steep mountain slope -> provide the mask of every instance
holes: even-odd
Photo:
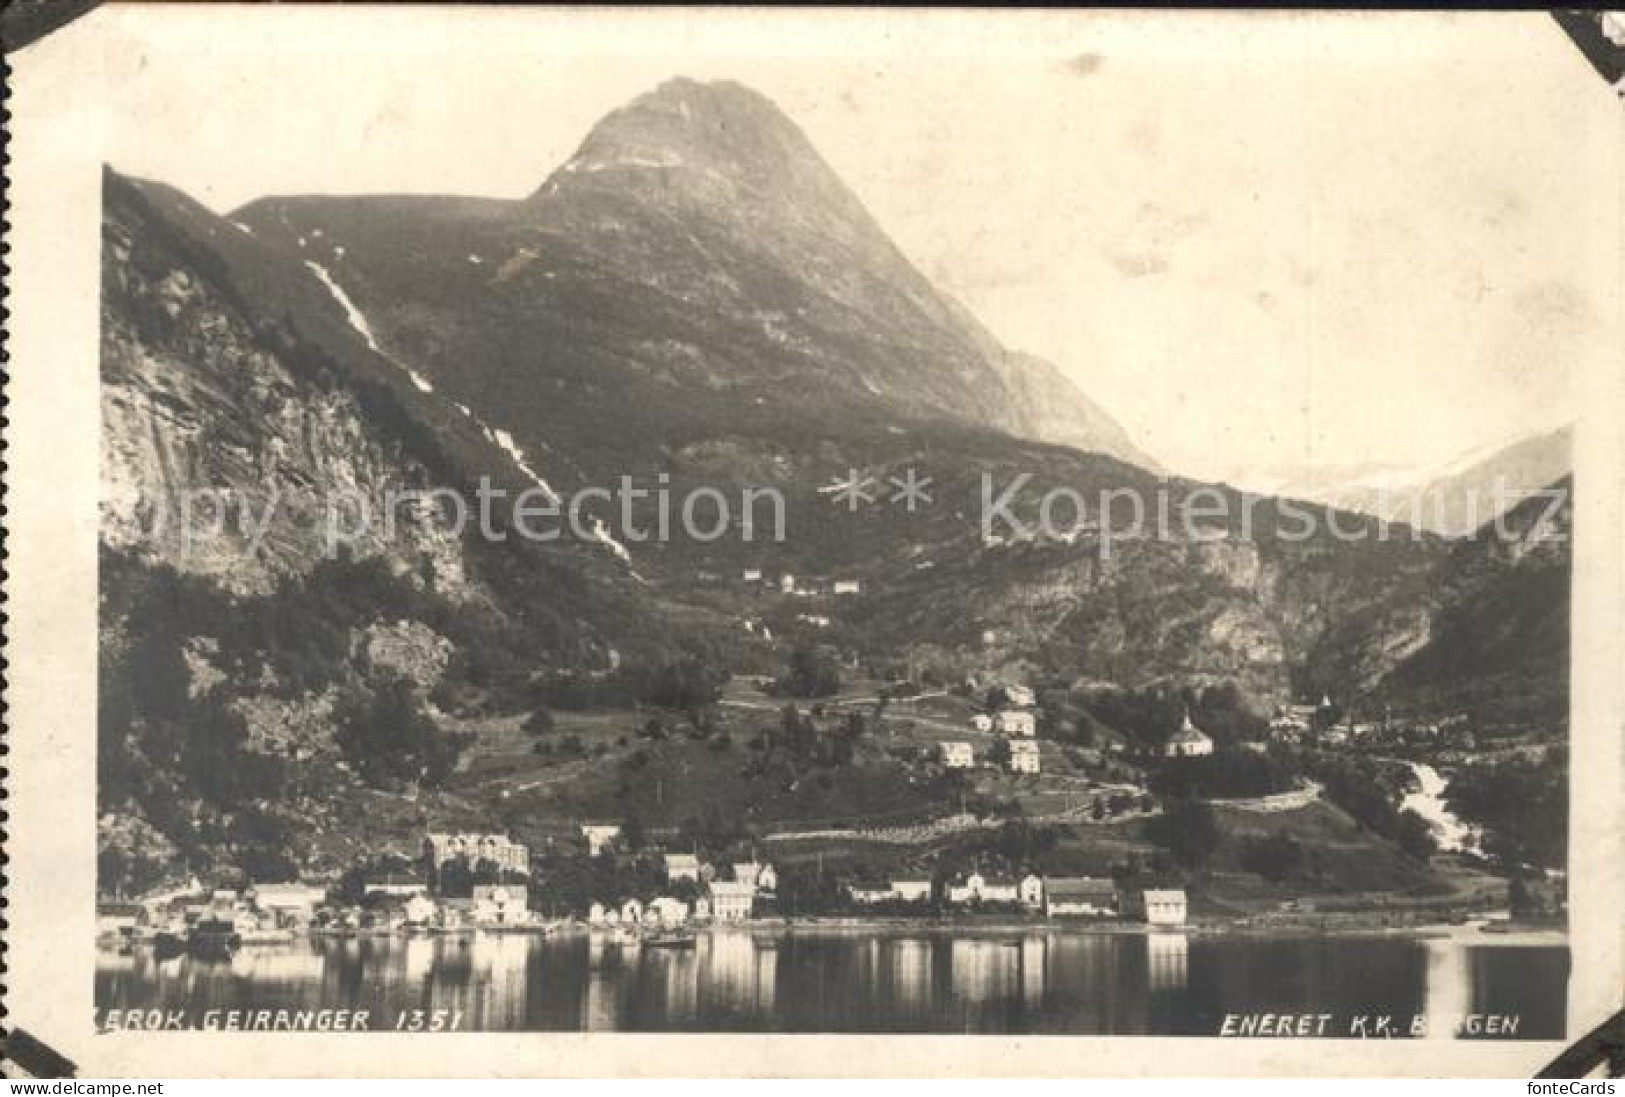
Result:
[[[436,506],[404,501],[400,493],[471,485],[480,475],[514,487],[529,486],[532,475],[478,422],[420,387],[405,368],[376,351],[315,273],[168,187],[104,175],[102,323],[102,465],[98,781],[104,875],[116,888],[182,867],[237,866],[277,877],[298,868],[287,858],[366,800],[349,766],[384,759],[412,780],[443,764],[452,741],[381,706],[384,741],[362,748],[340,742],[343,711],[371,712],[397,695],[401,675],[418,699],[472,696],[512,705],[532,675],[550,669],[602,671],[621,656],[653,662],[700,641],[707,622],[689,611],[689,627],[667,626],[662,602],[639,592],[620,557],[600,542],[544,544],[490,541],[457,529]]]
[[[1332,628],[1310,661],[1321,669],[1327,686],[1374,709],[1389,704],[1428,712],[1469,712],[1480,725],[1534,722],[1560,727],[1567,721],[1572,543],[1572,478],[1566,476],[1523,501],[1455,544],[1420,584],[1392,588],[1367,611],[1347,617]]]
[[[1487,722],[1565,721],[1568,705],[1573,518],[1571,477],[1565,477],[1502,514],[1455,547],[1438,571],[1439,605],[1426,643],[1390,673],[1384,684],[1400,694],[1435,708],[1468,709]]]
[[[1143,461],[1119,428],[1057,374],[1005,353],[959,306],[938,293],[895,247],[795,126],[764,97],[737,85],[673,80],[603,119],[573,157],[526,200],[510,203],[441,199],[273,199],[252,203],[235,218],[325,268],[368,318],[380,341],[435,384],[512,433],[530,453],[563,452],[599,477],[661,460],[669,448],[726,430],[758,437],[943,418]]]
[[[107,546],[214,579],[228,592],[263,593],[282,577],[307,573],[326,552],[327,506],[338,493],[352,495],[356,508],[382,515],[388,490],[429,484],[432,477],[422,458],[410,457],[382,425],[382,406],[366,407],[355,386],[317,377],[316,348],[257,325],[253,314],[241,307],[217,253],[197,251],[184,233],[187,220],[217,234],[235,232],[172,191],[108,174],[105,187],[102,353],[103,460],[102,539]],[[460,543],[425,515],[412,512],[386,530],[381,521],[347,539],[360,555],[384,554],[401,571],[423,567],[436,587],[468,595]]]

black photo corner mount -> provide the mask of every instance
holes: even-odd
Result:
[[[1536,1075],[1537,1078],[1582,1078],[1591,1075],[1600,1067],[1606,1068],[1607,1075],[1612,1078],[1625,1077],[1625,1008],[1601,1025],[1576,1041]]]

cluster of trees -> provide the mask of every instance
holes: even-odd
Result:
[[[121,625],[121,643],[105,645],[98,666],[97,798],[100,812],[137,815],[168,841],[188,864],[213,870],[240,868],[267,882],[293,878],[299,867],[292,855],[294,823],[282,806],[298,790],[289,760],[254,748],[246,722],[225,692],[195,693],[185,651],[195,637],[186,624],[191,613],[208,622],[230,618],[221,596],[166,568],[145,568],[115,554],[104,554],[103,565],[123,581],[106,612]],[[174,865],[154,863],[145,852],[133,850],[107,850],[100,860],[102,889],[115,892],[137,890],[165,879]]]
[[[613,672],[597,674],[566,671],[547,674],[534,679],[529,686],[529,697],[533,707],[573,711],[644,704],[686,714],[693,723],[702,723],[708,710],[720,699],[722,689],[731,675],[706,656],[693,654],[651,662],[630,658]]]
[[[1561,868],[1566,865],[1568,842],[1569,765],[1566,749],[1550,747],[1539,760],[1512,758],[1484,760],[1461,767],[1452,777],[1444,798],[1456,816],[1484,827],[1484,852],[1514,868],[1526,865],[1544,868]]]
[[[417,786],[438,787],[450,775],[464,748],[473,740],[471,735],[444,732],[426,713],[411,683],[390,675],[371,687],[345,696],[334,709],[335,741],[357,776],[373,787]]]
[[[1151,788],[1160,795],[1177,798],[1204,797],[1236,799],[1265,796],[1287,791],[1297,786],[1299,771],[1288,759],[1279,755],[1242,750],[1221,750],[1209,755],[1170,759],[1162,763],[1151,777]]]
[[[1437,849],[1430,824],[1415,812],[1399,807],[1405,792],[1406,771],[1386,763],[1347,755],[1318,754],[1305,756],[1310,772],[1323,786],[1326,797],[1350,815],[1361,827],[1392,842],[1413,860],[1426,861]]]
[[[803,699],[829,697],[839,692],[841,681],[839,665],[832,652],[824,648],[803,645],[792,649],[788,656],[785,671],[774,683],[773,690],[775,695]]]
[[[339,780],[329,773],[295,765],[291,758],[253,741],[237,701],[267,691],[291,697],[333,688],[335,745],[361,780],[379,787],[440,784],[451,771],[468,740],[440,731],[412,684],[384,673],[363,678],[350,658],[352,631],[382,617],[419,619],[462,644],[485,628],[479,612],[453,613],[440,596],[393,573],[380,561],[324,560],[308,576],[286,578],[263,596],[232,597],[199,578],[103,549],[104,615],[118,641],[105,645],[99,671],[98,798],[102,811],[133,814],[151,824],[193,868],[221,872],[236,868],[261,881],[291,879],[298,873],[298,836],[308,825],[308,812],[297,807]],[[110,889],[153,876],[157,869],[124,852],[106,858]],[[467,666],[481,666],[480,643],[459,647]],[[194,662],[217,670],[217,680],[194,679]],[[510,636],[487,646],[517,651]]]
[[[842,715],[827,732],[822,730],[813,715],[803,712],[797,705],[791,704],[781,708],[778,726],[764,731],[758,744],[765,749],[783,751],[796,760],[827,766],[849,765],[854,761],[858,745],[868,731],[868,719],[860,712],[849,712]]]
[[[1037,827],[1023,819],[1013,819],[993,828],[983,828],[973,831],[963,839],[956,849],[972,862],[997,864],[1003,870],[1013,873],[1024,871],[1044,856],[1054,851],[1058,842],[1058,831],[1052,827]]]
[[[1102,725],[1129,736],[1148,748],[1160,744],[1179,726],[1186,714],[1221,747],[1264,737],[1268,728],[1267,718],[1250,710],[1242,690],[1232,681],[1204,687],[1183,687],[1153,686],[1140,689],[1093,689],[1076,693],[1071,696],[1068,740],[1082,746],[1094,746],[1102,737]]]
[[[451,898],[470,898],[476,886],[515,884],[529,884],[531,880],[529,873],[503,868],[487,858],[480,858],[472,866],[463,858],[449,858],[438,866],[429,866],[428,881],[440,896]]]
[[[1166,802],[1163,813],[1152,818],[1147,825],[1147,835],[1153,842],[1167,850],[1176,862],[1190,869],[1200,869],[1206,866],[1221,846],[1225,837],[1213,809],[1203,801],[1192,799],[1171,799]]]
[[[417,874],[421,866],[411,858],[392,853],[381,853],[359,858],[349,865],[329,890],[335,902],[345,905],[363,905],[367,900],[367,887],[370,882],[385,876],[409,877]]]
[[[1309,869],[1310,859],[1302,844],[1286,831],[1277,831],[1265,836],[1250,836],[1242,840],[1238,861],[1241,868],[1274,883],[1279,883],[1302,878]]]

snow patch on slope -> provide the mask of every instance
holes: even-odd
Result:
[[[364,340],[369,348],[406,372],[415,386],[424,393],[433,393],[433,386],[419,374],[390,355],[379,345],[365,316],[326,269],[312,260],[305,260],[306,265],[323,284],[344,312],[349,324]],[[530,463],[529,459],[508,430],[493,428],[477,419],[465,404],[453,401],[453,406],[463,415],[478,424],[486,439],[506,453],[520,471],[530,478],[554,506],[560,503],[560,496]],[[625,546],[615,539],[601,519],[594,517],[592,532],[595,540],[624,562],[630,564],[632,558]]]
[[[432,384],[425,378],[390,355],[379,345],[365,316],[326,269],[314,261],[306,259],[305,264],[320,280],[343,311],[349,324],[364,340],[369,348],[405,371],[416,388],[422,392],[431,394],[434,390]]]
[[[560,498],[557,493],[530,464],[527,456],[517,444],[509,432],[502,429],[494,429],[481,422],[481,428],[488,441],[505,451],[517,467],[531,479],[546,494],[551,504],[558,505]]]
[[[561,502],[560,496],[532,467],[527,456],[508,431],[480,423],[480,427],[487,439],[507,453],[517,467],[534,481],[538,488],[544,492],[550,503],[556,506]],[[623,562],[631,565],[631,555],[625,546],[614,537],[601,518],[594,516],[591,532],[594,539]],[[634,570],[633,577],[642,580]],[[467,410],[460,405],[456,405],[467,414]]]

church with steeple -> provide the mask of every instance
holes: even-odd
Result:
[[[1164,757],[1170,758],[1193,757],[1213,754],[1214,741],[1194,724],[1187,708],[1180,728],[1170,736],[1164,745],[1162,752]]]

